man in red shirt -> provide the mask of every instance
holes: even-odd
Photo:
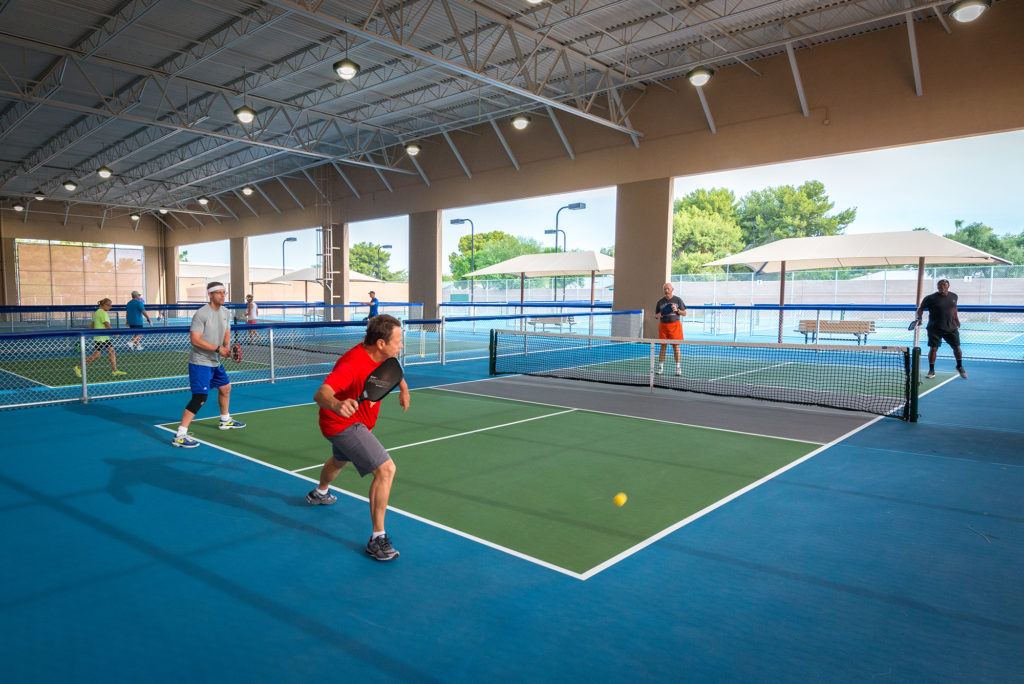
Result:
[[[372,472],[373,478],[369,493],[372,534],[365,552],[378,561],[389,561],[399,556],[385,532],[384,521],[390,492],[396,468],[386,450],[371,432],[379,414],[379,402],[358,401],[367,376],[388,358],[396,357],[403,347],[401,324],[395,317],[384,314],[370,319],[363,343],[355,346],[341,357],[313,397],[319,408],[319,424],[323,435],[332,445],[332,455],[323,466],[318,487],[307,494],[306,501],[313,505],[329,505],[337,500],[328,487],[348,461],[353,463],[361,477]],[[404,380],[400,383],[399,403],[405,412],[411,403],[409,390]]]

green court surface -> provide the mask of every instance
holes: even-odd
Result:
[[[144,380],[168,377],[187,376],[189,350],[171,350],[141,351],[115,350],[118,370],[126,372],[125,376],[113,376],[109,356],[106,351],[98,358],[88,365],[87,377],[89,384]],[[80,356],[71,356],[65,357],[7,360],[0,363],[0,369],[46,386],[55,387],[81,385],[81,379],[74,373],[74,367],[81,364]],[[266,364],[250,362],[244,359],[239,363],[227,362],[224,367],[228,371],[258,370],[267,368]]]
[[[385,400],[375,433],[390,452],[398,468],[390,506],[573,573],[582,574],[814,450],[815,444],[432,389],[413,391],[411,409],[403,415],[394,393]],[[315,480],[331,449],[317,428],[317,406],[310,404],[236,415],[249,425],[245,430],[219,431],[216,417],[194,421],[189,432],[202,441]],[[372,477],[362,478],[348,465],[334,483],[337,488],[365,497]],[[309,482],[295,482],[294,495],[300,500],[310,488]],[[621,509],[612,500],[619,491],[627,493],[629,500]]]

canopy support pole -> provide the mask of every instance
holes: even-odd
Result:
[[[525,272],[521,272],[520,303],[520,315],[525,317],[525,308],[524,304],[525,300]],[[521,318],[520,321],[521,329],[525,331],[525,318]]]
[[[780,280],[779,310],[778,335],[778,342],[781,343],[783,338],[784,313],[783,309],[785,301],[786,261],[781,261]]]
[[[915,302],[915,311],[914,315],[916,316],[916,312],[920,305],[922,299],[923,289],[923,284],[925,261],[925,257],[919,257],[918,266],[917,288]],[[918,347],[920,334],[920,325],[914,327],[913,346],[914,348]]]

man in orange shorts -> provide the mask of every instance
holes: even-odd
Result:
[[[664,296],[658,300],[655,309],[655,318],[659,320],[658,338],[684,340],[680,316],[686,316],[686,310],[684,302],[679,297],[674,295],[674,289],[672,283],[664,283]],[[657,374],[662,374],[664,370],[664,362],[667,344],[660,346],[659,362]],[[676,364],[676,376],[681,375],[680,345],[673,345]]]

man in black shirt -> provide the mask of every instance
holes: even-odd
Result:
[[[960,326],[957,309],[957,295],[949,291],[949,280],[943,279],[937,282],[938,291],[923,298],[917,311],[917,320],[919,324],[925,309],[929,311],[929,321],[927,326],[929,371],[925,378],[935,378],[935,363],[938,349],[944,339],[951,346],[956,360],[956,368],[960,376],[966,379],[967,374],[962,365],[962,356],[958,330]]]
[[[685,305],[679,296],[674,296],[674,289],[671,283],[666,283],[663,287],[664,295],[655,306],[655,317],[659,322],[659,339],[683,339],[683,331],[680,316],[686,316]],[[676,376],[681,375],[681,368],[680,349],[679,345],[672,345],[676,363]],[[663,373],[664,361],[666,350],[663,343],[660,347],[659,363],[657,371],[659,375]]]

